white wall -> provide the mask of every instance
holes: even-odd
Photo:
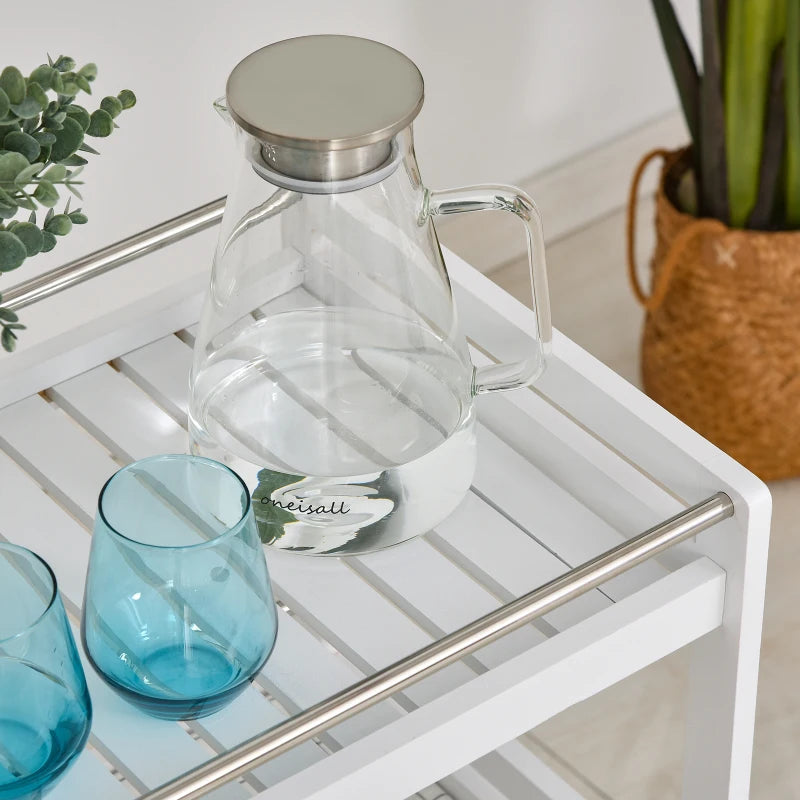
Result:
[[[672,109],[677,103],[648,3],[643,0],[341,0],[193,0],[81,1],[73,4],[46,0],[40,4],[12,3],[4,4],[2,61],[29,71],[44,59],[44,52],[69,54],[81,63],[95,60],[100,69],[93,102],[126,86],[136,91],[140,104],[119,119],[122,128],[110,139],[93,142],[103,154],[86,168],[85,209],[91,222],[62,241],[52,253],[31,259],[21,270],[1,278],[0,289],[225,193],[232,155],[228,131],[211,109],[211,101],[223,91],[228,72],[241,57],[269,42],[297,35],[326,32],[348,33],[383,40],[406,53],[419,64],[426,81],[426,104],[416,126],[417,148],[424,179],[433,187],[485,181],[516,182]],[[681,0],[676,5],[692,29],[696,28],[695,1]]]

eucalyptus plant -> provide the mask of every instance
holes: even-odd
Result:
[[[696,197],[686,210],[699,215],[715,217],[734,227],[760,229],[800,229],[800,0],[700,0],[703,68],[700,72],[669,0],[651,0],[691,135]]]
[[[80,200],[81,171],[88,162],[84,155],[99,155],[98,151],[85,141],[85,137],[107,138],[118,126],[115,120],[123,111],[136,105],[136,97],[132,91],[125,89],[115,96],[105,96],[94,112],[75,102],[80,93],[91,94],[91,85],[97,75],[97,65],[89,63],[76,70],[76,61],[65,55],[53,60],[48,56],[48,63],[39,65],[26,78],[17,67],[8,66],[0,74],[0,273],[16,270],[28,258],[53,249],[59,237],[68,235],[75,225],[86,224],[87,217],[80,208],[70,210],[70,197],[60,212],[55,211],[64,189]],[[24,329],[15,312],[3,307],[0,294],[0,345],[9,352],[15,348],[18,330]]]

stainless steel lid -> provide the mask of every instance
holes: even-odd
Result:
[[[243,59],[234,69],[227,82],[226,94],[228,109],[238,125],[263,143],[262,156],[270,168],[288,176],[311,181],[328,181],[348,179],[376,169],[391,156],[391,137],[411,123],[420,111],[424,96],[423,79],[416,65],[399,51],[378,42],[356,37],[333,35],[319,35],[284,40],[260,49]]]

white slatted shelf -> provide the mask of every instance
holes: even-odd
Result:
[[[150,719],[120,700],[86,667],[96,712],[91,745],[53,795],[54,800],[83,799],[90,784],[96,797],[127,799],[285,719],[432,641],[714,492],[724,490],[737,502],[737,517],[671,556],[641,566],[417,684],[208,795],[219,800],[235,800],[259,793],[267,800],[357,797],[402,800],[403,786],[432,800],[441,790],[422,791],[426,781],[438,779],[455,800],[506,800],[550,798],[577,800],[577,794],[521,744],[506,741],[534,723],[703,634],[704,662],[695,686],[716,699],[712,722],[693,716],[693,748],[700,752],[719,730],[728,744],[711,759],[728,771],[712,785],[727,786],[730,754],[749,764],[745,741],[754,694],[753,657],[738,649],[740,640],[753,643],[760,611],[768,501],[755,480],[651,406],[615,376],[558,334],[549,370],[533,389],[479,398],[479,466],[472,490],[455,513],[428,535],[398,548],[346,560],[309,558],[268,551],[268,560],[281,610],[277,646],[255,685],[222,712],[187,726]],[[145,308],[126,339],[125,331],[99,331],[105,342],[127,342],[106,363],[88,362],[54,384],[34,375],[14,383],[43,390],[0,410],[0,535],[38,551],[55,569],[72,624],[78,624],[93,519],[99,488],[121,463],[161,452],[183,452],[187,446],[187,385],[195,326],[148,342]],[[477,365],[519,357],[529,345],[530,313],[456,258],[448,258],[460,315]],[[291,306],[305,290],[287,282],[273,304]],[[721,610],[725,577],[717,565],[696,555],[709,555],[728,572],[729,601]],[[733,693],[744,698],[744,717],[724,705]],[[702,765],[687,770],[689,786],[703,780]],[[716,800],[717,790],[689,797]],[[166,332],[161,308],[155,330]],[[743,588],[748,568],[750,593],[746,602]],[[748,537],[751,521],[763,538]]]

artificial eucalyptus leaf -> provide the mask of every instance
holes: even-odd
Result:
[[[75,68],[76,64],[75,60],[67,56],[60,56],[52,66],[60,72],[67,72],[72,70]]]
[[[90,82],[94,81],[97,75],[98,70],[97,66],[92,62],[90,62],[85,65],[81,67],[78,74],[86,78]]]
[[[17,338],[9,327],[4,327],[0,336],[0,344],[2,344],[3,349],[9,352],[13,352],[16,346]]]
[[[12,323],[18,322],[18,315],[14,312],[9,309],[4,308],[0,307],[0,320]]]
[[[61,130],[56,133],[56,141],[52,146],[51,157],[53,161],[61,161],[74,153],[80,146],[83,141],[84,133],[83,129],[76,119],[68,115],[63,121]]]
[[[81,90],[88,94],[91,94],[91,87],[90,83],[87,78],[81,75],[77,75],[74,80]]]
[[[88,221],[88,217],[80,211],[74,211],[69,214],[70,219],[74,224],[79,225],[86,224]]]
[[[50,101],[45,91],[37,82],[29,81],[27,85],[26,95],[35,99],[39,106],[41,112],[47,109]]]
[[[0,202],[0,219],[9,219],[15,216],[18,210],[18,205],[7,205],[4,203]]]
[[[118,94],[118,98],[122,105],[123,109],[127,109],[131,108],[135,105],[137,101],[134,92],[128,89],[124,89]]]
[[[78,149],[80,151],[81,151],[96,155],[100,155],[99,151],[94,148],[86,142],[84,141]]]
[[[41,153],[37,161],[38,161],[44,164],[48,163],[50,160],[50,156],[52,148],[52,145],[42,145]]]
[[[52,89],[58,93],[59,95],[63,94],[64,88],[63,83],[63,79],[60,73],[56,71],[53,76],[52,83]]]
[[[20,188],[28,185],[38,173],[44,169],[44,164],[40,161],[38,161],[34,164],[29,164],[18,172],[14,177],[14,186]]]
[[[51,208],[58,202],[59,197],[58,192],[53,184],[45,180],[40,180],[34,192],[34,196],[39,202],[43,206]]]
[[[29,222],[22,222],[14,227],[13,234],[24,244],[28,258],[41,252],[43,244],[43,233],[36,225]]]
[[[71,183],[66,184],[68,190],[75,196],[79,199],[83,201],[83,197],[79,190]]]
[[[3,141],[3,146],[6,150],[20,153],[30,162],[34,162],[38,157],[42,148],[38,140],[27,133],[20,131],[8,133]]]
[[[42,108],[38,100],[33,96],[26,94],[21,102],[11,104],[11,111],[18,117],[25,120],[37,117],[41,114]]]
[[[95,137],[107,137],[112,133],[114,126],[113,120],[110,114],[101,108],[95,111],[91,114],[91,119],[89,127],[86,132],[89,135]]]
[[[67,167],[61,164],[54,164],[45,171],[42,177],[45,179],[55,183],[63,181],[67,176]]]
[[[31,134],[36,131],[39,127],[40,121],[39,115],[36,115],[35,117],[27,119],[22,122],[22,131],[26,133]]]
[[[24,244],[15,234],[8,231],[0,231],[0,272],[4,272],[13,270],[21,266],[27,256],[27,252]]]
[[[86,165],[89,162],[84,158],[75,154],[74,154],[64,159],[57,163],[59,163],[69,167],[77,167]]]
[[[76,82],[72,80],[64,80],[62,90],[59,95],[67,99],[73,98],[76,94],[77,95],[80,89]]]
[[[122,112],[123,108],[121,101],[117,97],[107,96],[102,99],[100,106],[100,108],[104,110],[113,118],[115,118]]]
[[[21,72],[16,67],[8,66],[0,74],[0,89],[3,89],[9,100],[11,105],[22,103],[25,97],[25,80]]]
[[[4,118],[9,112],[10,108],[10,101],[5,91],[0,87],[0,119]]]
[[[54,88],[53,83],[54,77],[58,74],[53,68],[48,65],[43,64],[33,70],[28,80],[35,82],[43,88],[41,89],[48,90]]]
[[[8,193],[4,188],[0,188],[0,202],[6,205],[16,205],[16,201],[12,195]]]
[[[48,146],[53,144],[56,140],[56,136],[52,132],[44,131],[35,131],[32,135],[41,146]]]
[[[17,152],[7,152],[0,155],[0,183],[13,182],[19,173],[28,167],[29,163],[25,156]]]
[[[34,201],[26,193],[21,195],[17,195],[15,199],[19,207],[32,211],[36,209],[36,205]]]
[[[43,243],[41,252],[45,253],[51,251],[56,245],[57,241],[55,236],[51,233],[45,230],[42,232],[43,238]]]
[[[64,236],[70,233],[72,229],[72,222],[68,215],[64,214],[55,214],[52,218],[45,226],[44,230],[57,236]]]
[[[90,123],[90,114],[85,108],[77,104],[72,104],[66,108],[66,114],[76,120],[81,126],[84,131],[86,131]]]
[[[51,206],[47,212],[45,216],[45,224],[55,215],[55,211]]]

